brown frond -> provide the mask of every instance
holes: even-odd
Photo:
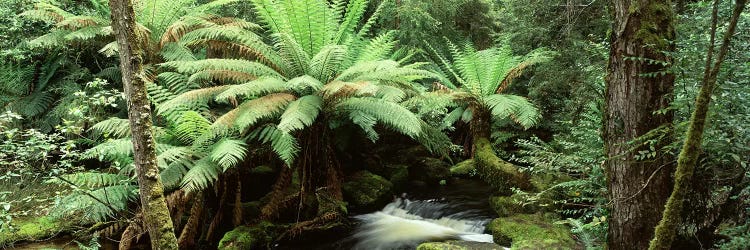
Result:
[[[191,43],[191,45],[198,44],[203,44],[207,45],[207,48],[213,51],[220,51],[225,58],[232,58],[245,59],[253,61],[257,61],[265,65],[270,67],[278,72],[282,71],[279,64],[278,66],[270,60],[260,51],[253,47],[242,44],[227,41],[215,40],[198,40]]]
[[[102,236],[107,237],[109,238],[114,237],[119,233],[123,231],[127,224],[123,222],[118,221],[110,224],[107,226],[101,229],[97,230],[97,233]]]
[[[86,27],[100,25],[95,18],[91,17],[77,16],[58,21],[56,24],[56,27],[67,30],[74,31]]]
[[[500,94],[501,93],[511,84],[513,80],[521,76],[525,69],[535,64],[531,61],[525,61],[520,63],[515,67],[508,72],[505,77],[500,84],[495,92],[496,94]]]
[[[377,89],[375,85],[368,81],[354,82],[355,83],[349,82],[336,81],[324,85],[324,86],[321,90],[324,95],[324,99],[336,99],[350,97],[356,94],[365,94],[369,93],[374,94]],[[367,88],[373,88],[371,91]]]
[[[244,102],[236,108],[226,113],[217,119],[214,123],[228,128],[233,126],[240,115],[248,115],[258,119],[264,117],[270,116],[282,110],[290,102],[295,100],[296,96],[286,93],[274,93],[252,100]]]
[[[147,231],[145,227],[143,227],[142,220],[142,213],[139,212],[133,220],[131,221],[122,234],[119,245],[119,250],[128,250],[133,248],[133,247]]]
[[[197,194],[190,211],[190,216],[187,221],[179,236],[178,242],[178,246],[180,246],[180,249],[194,249],[196,236],[200,227],[200,222],[204,212],[204,194],[201,192]]]

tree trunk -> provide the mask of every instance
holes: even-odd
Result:
[[[130,0],[110,0],[109,4],[111,11],[111,23],[118,42],[119,48],[120,65],[125,93],[127,97],[129,122],[132,134],[132,138],[135,169],[137,173],[143,214],[144,224],[150,236],[152,248],[156,250],[169,249],[177,249],[177,242],[163,192],[163,186],[161,182],[156,159],[155,143],[152,135],[151,124],[151,108],[147,95],[144,77],[142,70],[144,60],[139,35],[136,31],[135,16],[133,6]]]
[[[609,195],[613,205],[610,214],[608,240],[608,246],[610,250],[627,249],[646,249],[661,215],[662,210],[671,190],[671,174],[673,167],[673,156],[661,149],[669,142],[673,112],[663,111],[670,106],[674,84],[674,75],[666,71],[672,59],[664,53],[674,51],[674,14],[669,0],[613,0],[612,15],[614,19],[611,36],[611,44],[606,91],[606,105],[603,134],[607,158],[605,165],[607,175]],[[652,145],[631,144],[649,133],[658,129],[665,131]],[[656,152],[646,159],[635,160],[639,152],[644,150]]]
[[[724,36],[723,42],[715,63],[711,66],[716,29],[719,0],[715,0],[713,6],[711,35],[704,74],[700,91],[696,99],[695,109],[692,114],[685,141],[678,158],[674,189],[665,207],[662,218],[655,230],[655,236],[650,245],[650,249],[670,249],[674,239],[682,210],[685,197],[690,191],[692,178],[700,153],[701,145],[712,92],[716,85],[720,67],[729,48],[730,42],[735,30],[740,15],[746,4],[746,0],[737,0],[729,26]]]

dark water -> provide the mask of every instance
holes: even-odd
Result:
[[[420,186],[408,188],[408,192],[379,211],[351,216],[352,227],[330,232],[307,235],[296,241],[278,243],[274,248],[279,250],[296,249],[326,249],[412,249],[421,242],[429,240],[448,239],[458,239],[476,241],[491,241],[491,235],[482,235],[485,226],[495,215],[489,206],[488,198],[491,193],[491,188],[483,182],[475,180],[455,180],[448,185],[433,187]]]

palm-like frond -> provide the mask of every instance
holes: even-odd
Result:
[[[244,159],[247,153],[247,149],[248,145],[244,142],[240,140],[226,138],[221,140],[212,146],[211,150],[208,156],[211,160],[223,168],[223,172],[236,165]]]
[[[188,192],[194,192],[202,190],[206,188],[210,185],[217,180],[219,175],[222,171],[221,167],[217,164],[213,162],[208,158],[204,158],[196,162],[187,172],[183,177],[181,185],[182,189]]]
[[[281,115],[279,125],[276,127],[283,132],[289,133],[295,131],[300,130],[311,125],[314,122],[322,108],[323,100],[320,96],[314,95],[306,95],[290,103],[286,108],[285,112]]]
[[[243,131],[252,126],[262,119],[267,118],[275,117],[284,110],[287,105],[296,98],[292,95],[284,93],[275,93],[251,100],[245,102],[234,109],[221,116],[215,121],[213,126],[217,129],[226,128],[234,128],[239,131]]]
[[[207,119],[197,112],[193,111],[187,111],[183,112],[181,116],[176,123],[173,132],[178,139],[184,144],[189,145],[193,143],[195,139],[202,136],[210,130],[211,122]]]
[[[417,137],[421,132],[421,120],[411,112],[398,104],[389,102],[385,102],[380,99],[369,97],[353,97],[343,101],[336,106],[337,109],[349,112],[358,111],[362,114],[368,115],[385,124],[397,131],[413,138]]]
[[[496,94],[485,97],[484,100],[487,106],[490,107],[492,115],[498,118],[510,117],[511,119],[525,128],[528,128],[536,124],[541,117],[539,110],[531,103],[526,98],[514,95],[500,94]]]
[[[290,167],[299,152],[300,148],[296,138],[292,135],[277,129],[276,125],[269,124],[258,128],[249,134],[249,139],[258,141],[264,144],[271,144],[272,149],[286,165]]]
[[[162,113],[180,108],[185,108],[189,110],[193,110],[202,105],[204,105],[213,100],[218,95],[229,88],[229,85],[222,86],[218,86],[205,88],[189,91],[179,95],[176,97],[157,106],[157,113],[161,114]]]
[[[281,92],[289,90],[289,86],[283,81],[276,78],[266,77],[238,85],[233,85],[215,97],[216,101],[221,102],[227,102],[230,100],[236,100],[239,98],[251,98],[277,92]]]
[[[130,130],[129,123],[128,119],[124,119],[115,117],[113,117],[106,120],[98,122],[89,129],[93,132],[93,134],[101,137],[105,137],[117,139],[123,138],[130,137]]]

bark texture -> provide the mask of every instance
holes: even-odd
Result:
[[[685,141],[678,157],[674,188],[664,210],[662,218],[655,230],[655,235],[648,249],[670,249],[679,223],[685,197],[690,192],[692,179],[701,149],[701,145],[712,92],[715,88],[720,67],[726,55],[740,15],[746,4],[746,0],[737,0],[729,26],[723,38],[722,44],[715,62],[712,67],[713,53],[713,47],[716,31],[719,0],[715,0],[713,7],[710,47],[708,48],[706,66],[700,91],[695,103],[695,109],[692,114]]]
[[[177,242],[164,195],[156,159],[155,143],[153,137],[151,127],[151,109],[147,94],[142,68],[144,57],[142,44],[136,27],[134,9],[130,0],[110,0],[109,4],[111,12],[111,22],[119,47],[120,66],[125,93],[127,98],[128,112],[134,150],[134,163],[138,179],[144,224],[150,236],[152,249],[158,250],[167,249],[177,249]]]
[[[672,59],[665,52],[674,51],[674,14],[669,0],[613,0],[612,13],[614,20],[610,39],[611,43],[608,73],[606,80],[606,106],[604,116],[604,136],[606,156],[605,167],[607,175],[609,194],[612,203],[611,217],[609,221],[608,248],[612,250],[627,249],[647,249],[652,236],[672,187],[671,174],[673,167],[673,157],[660,150],[671,139],[669,135],[673,118],[672,112],[656,112],[667,108],[671,102],[675,76],[666,70]],[[649,132],[653,132],[657,129],[664,132],[652,145],[633,144]],[[635,160],[641,150],[655,151],[657,153],[646,159]]]

